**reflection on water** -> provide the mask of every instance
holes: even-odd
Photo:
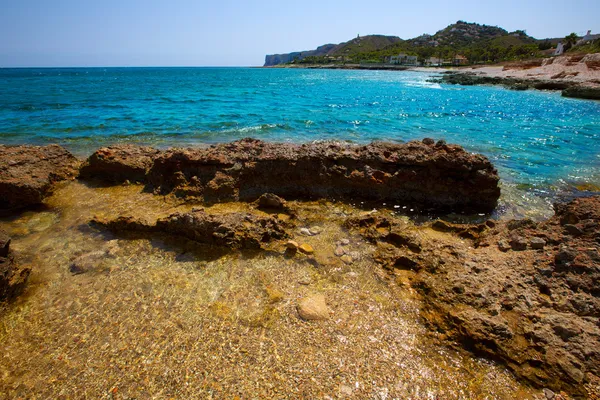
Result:
[[[0,366],[0,392],[11,398],[81,398],[328,398],[347,397],[362,398],[491,398],[506,399],[531,397],[532,392],[515,381],[510,374],[486,361],[439,346],[418,321],[419,303],[411,289],[374,265],[369,256],[373,247],[341,228],[345,216],[365,212],[347,205],[323,202],[298,204],[297,228],[317,226],[322,233],[309,237],[293,232],[294,240],[314,246],[316,264],[304,257],[284,258],[281,249],[256,255],[242,255],[161,236],[142,238],[116,237],[89,227],[87,223],[94,215],[106,216],[129,215],[151,219],[193,207],[143,192],[139,186],[95,188],[72,182],[63,184],[47,202],[49,207],[42,212],[28,213],[0,223],[14,238],[13,247],[21,262],[34,267],[26,294],[0,312],[0,342],[4,344]],[[298,299],[310,293],[323,293],[333,313],[329,321],[308,323],[298,319],[296,308]],[[349,239],[355,261],[349,265],[334,256],[335,243],[344,238]],[[205,208],[208,212],[255,211],[247,204],[234,203]]]

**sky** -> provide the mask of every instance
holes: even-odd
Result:
[[[168,0],[0,0],[0,67],[69,66],[258,66],[264,64],[264,55],[311,49],[326,43],[341,43],[359,35],[376,34],[395,35],[407,40],[425,33],[432,34],[458,20],[498,26],[511,31],[522,29],[535,38],[563,37],[572,32],[582,35],[589,29],[600,34],[600,0],[549,1],[545,0],[464,1],[433,0],[408,2],[400,0],[350,0],[338,1],[316,0],[291,1],[279,0],[249,0],[243,1],[221,0]]]

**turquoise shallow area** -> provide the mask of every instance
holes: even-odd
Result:
[[[505,182],[530,188],[545,188],[565,182],[589,182],[597,184],[600,180],[600,102],[561,98],[558,92],[527,91],[521,92],[495,87],[465,87],[427,83],[433,74],[415,72],[231,68],[83,68],[79,69],[0,69],[0,143],[9,144],[59,142],[82,156],[102,145],[118,142],[136,142],[162,147],[211,143],[253,137],[265,140],[301,142],[324,139],[346,140],[360,143],[375,140],[405,141],[432,137],[463,145],[469,150],[484,153],[497,165]]]

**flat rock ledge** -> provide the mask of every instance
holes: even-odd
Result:
[[[240,250],[244,249],[251,250],[259,250],[266,244],[275,240],[282,240],[288,238],[282,221],[274,217],[258,217],[251,214],[241,213],[233,213],[217,215],[208,214],[203,210],[195,210],[188,213],[175,213],[154,222],[150,222],[129,217],[119,217],[115,219],[104,219],[96,217],[90,222],[94,225],[100,226],[114,232],[136,232],[145,234],[152,233],[160,233],[182,237],[199,243]]]
[[[13,210],[42,203],[44,198],[50,194],[55,183],[64,180],[75,178],[78,174],[80,162],[69,152],[59,145],[39,146],[10,146],[0,145],[0,210]]]
[[[190,197],[207,203],[229,201],[255,201],[266,192],[289,200],[325,198],[344,200],[363,200],[397,202],[442,210],[488,212],[495,208],[500,194],[497,171],[485,156],[466,152],[458,145],[449,145],[442,141],[436,143],[431,139],[400,144],[374,142],[363,146],[342,143],[324,142],[306,144],[268,143],[253,139],[244,139],[230,143],[215,145],[208,148],[175,149],[159,152],[152,149],[129,146],[114,146],[100,149],[89,158],[82,170],[82,177],[112,182],[129,180],[145,182],[148,190],[163,194],[172,194],[182,197]]]
[[[517,220],[505,222],[490,221],[477,225],[459,225],[436,220],[429,225],[432,230],[450,233],[447,239],[429,236],[422,230],[416,230],[401,219],[372,215],[349,219],[346,224],[348,228],[359,233],[377,246],[374,256],[375,261],[407,280],[423,297],[422,317],[442,339],[503,363],[518,375],[539,387],[565,391],[576,396],[584,396],[587,382],[597,382],[600,373],[600,197],[590,197],[555,206],[555,216],[546,221]]]
[[[19,266],[15,261],[10,249],[11,239],[6,232],[0,229],[0,302],[10,300],[19,294],[20,294],[24,287],[32,269]]]
[[[514,90],[526,90],[530,89],[545,90],[552,90],[561,91],[561,96],[566,97],[596,100],[600,100],[600,85],[586,84],[558,79],[554,80],[544,79],[528,79],[501,77],[485,76],[477,75],[472,72],[459,72],[449,71],[440,77],[431,80],[435,82],[468,86],[477,85],[499,85]]]

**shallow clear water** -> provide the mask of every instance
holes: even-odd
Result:
[[[266,140],[302,142],[319,139],[331,139],[364,142],[375,140],[404,141],[426,137],[441,138],[489,156],[498,167],[505,182],[544,188],[564,182],[600,182],[600,102],[562,98],[558,92],[529,91],[525,92],[512,91],[497,87],[466,87],[428,83],[433,74],[416,72],[232,68],[84,68],[78,69],[0,69],[0,144],[59,142],[82,156],[105,144],[123,141],[152,144],[161,147],[221,142],[250,136]]]
[[[174,237],[113,235],[87,224],[94,215],[109,218],[126,215],[153,220],[177,211],[188,211],[194,206],[144,192],[142,186],[92,187],[77,181],[60,184],[43,209],[0,219],[0,227],[13,237],[12,247],[21,264],[33,268],[25,293],[8,306],[0,304],[0,392],[7,398],[85,398],[130,399],[171,398],[182,399],[283,398],[428,399],[535,399],[541,393],[524,385],[502,367],[463,352],[452,351],[427,330],[419,318],[421,302],[404,275],[386,272],[372,262],[374,246],[342,227],[347,218],[365,214],[362,210],[345,204],[324,202],[289,202],[296,214],[288,230],[294,240],[314,246],[316,265],[301,254],[284,257],[284,242],[269,244],[269,250],[252,255],[218,249]],[[306,322],[299,319],[296,307],[300,299],[315,292],[324,296],[332,313],[328,321]],[[226,203],[205,208],[211,214],[242,212],[267,215],[245,203]],[[334,255],[336,242],[347,237],[353,260],[349,265]],[[85,273],[72,274],[69,266],[82,258],[88,261]],[[301,227],[319,227],[322,233],[309,237],[299,233]],[[460,240],[438,232],[453,243]]]

